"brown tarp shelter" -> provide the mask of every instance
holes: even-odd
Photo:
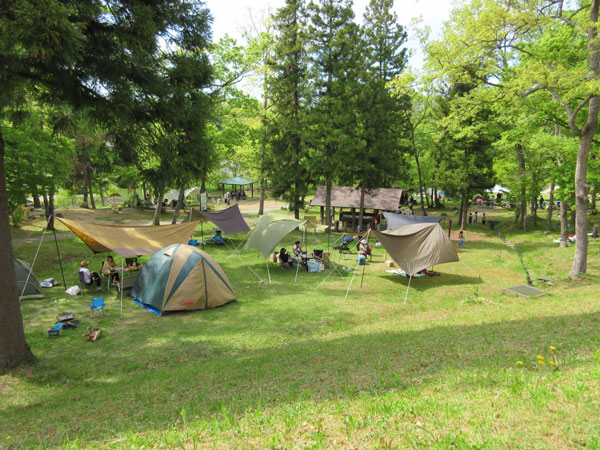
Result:
[[[237,204],[236,204],[224,210],[216,212],[206,212],[196,208],[192,208],[191,214],[192,221],[199,220],[200,216],[204,217],[216,225],[220,229],[227,234],[233,235],[234,234],[249,232],[250,230],[241,213]]]
[[[188,223],[159,226],[134,226],[104,225],[92,224],[86,222],[57,218],[76,235],[95,253],[114,252],[123,257],[152,254],[170,245],[180,243],[187,243],[196,228],[196,223]]]
[[[400,227],[395,229],[381,232],[373,230],[373,232],[396,263],[411,277],[423,269],[439,264],[459,261],[455,246],[438,223],[418,223]]]

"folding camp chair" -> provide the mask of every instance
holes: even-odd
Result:
[[[104,309],[105,305],[105,302],[103,297],[96,297],[92,298],[92,303],[90,306],[91,310],[91,314],[92,318],[94,316],[94,312],[99,312],[101,319],[103,316]]]

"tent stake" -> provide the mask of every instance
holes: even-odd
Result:
[[[408,294],[410,285],[412,278],[412,276],[409,276],[409,281],[407,287],[406,293],[404,301],[404,304],[406,304]]]

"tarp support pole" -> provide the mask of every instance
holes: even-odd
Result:
[[[303,258],[302,255],[302,250],[301,253],[299,256],[299,260],[297,260],[297,267],[296,271],[295,278],[294,282],[296,283],[299,269],[301,262]],[[306,242],[306,230],[307,226],[305,222],[304,230],[303,231],[303,235],[302,242],[303,240],[303,245],[306,244],[307,240]],[[307,245],[305,245],[305,248],[308,248]]]
[[[122,255],[121,257],[121,271],[120,292],[120,317],[122,320],[123,316],[123,301],[124,281],[124,259]]]
[[[268,259],[265,259],[266,264],[267,268],[269,283],[270,285],[271,283],[271,279],[270,275],[269,264]]]
[[[53,228],[54,238],[55,238],[55,242],[57,253],[59,260],[59,266],[60,266],[63,283],[64,284],[66,290],[66,283],[64,275],[64,272],[62,264],[62,260],[61,258],[57,240],[56,232],[55,228]]]
[[[412,276],[409,276],[409,281],[407,287],[406,293],[404,301],[404,304],[406,304],[411,281],[412,280]]]
[[[360,287],[362,288],[366,266],[366,262],[367,255],[365,255],[365,265],[364,263],[361,279],[361,283]],[[369,229],[366,236],[366,243],[368,249],[369,243],[369,239],[371,231],[371,228],[369,228]],[[357,258],[358,260],[358,255]]]

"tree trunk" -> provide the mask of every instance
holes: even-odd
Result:
[[[152,225],[157,226],[161,225],[160,224],[160,217],[162,208],[162,204],[164,195],[165,188],[160,186],[157,197],[156,209],[154,213],[152,224]]]
[[[365,187],[365,183],[364,178],[361,184],[360,202],[359,205],[359,219],[358,223],[362,231],[363,227],[364,205],[364,200],[366,188]]]
[[[37,189],[37,187],[34,187],[32,191],[32,195],[34,208],[39,209],[41,208],[41,203],[39,197],[39,192]]]
[[[300,202],[299,189],[299,182],[297,179],[294,184],[294,195],[293,200],[294,216],[296,220],[299,220],[299,206]]]
[[[588,196],[587,175],[587,167],[590,148],[597,128],[600,102],[600,97],[592,96],[589,101],[587,119],[586,123],[579,134],[579,145],[575,175],[575,192],[576,202],[575,207],[577,215],[576,220],[576,246],[573,264],[569,276],[575,278],[586,273],[587,269],[588,240],[587,231]],[[588,33],[588,59],[590,76],[597,81],[600,77],[600,45],[597,30],[600,0],[591,0],[590,15]],[[570,118],[570,126],[574,127],[575,117]]]
[[[142,184],[143,195],[144,201],[147,201],[148,199],[148,197],[146,183],[144,180]]]
[[[44,209],[46,220],[48,220],[50,213],[50,207],[48,195],[45,191],[42,195],[43,199]]]
[[[50,231],[54,231],[55,207],[54,201],[55,193],[55,188],[52,184],[49,189],[49,195],[48,210],[46,218],[48,224],[47,229]]]
[[[423,215],[423,216],[427,216],[427,215],[424,202],[422,176],[421,171],[420,164],[414,141],[414,137],[413,140],[413,147],[414,151],[417,170],[418,174],[419,184],[419,188],[421,203],[421,207]]]
[[[464,194],[461,194],[461,202],[459,211],[459,215],[458,222],[459,230],[464,230],[466,227],[467,209],[468,209],[466,201],[466,194],[462,193]]]
[[[576,225],[576,215],[577,217],[576,209],[571,209],[571,216],[570,227],[571,229],[575,229]]]
[[[96,209],[92,188],[92,174],[91,165],[88,164],[87,170],[88,172],[88,189],[90,200],[91,207],[92,209]]]
[[[182,185],[179,189],[177,204],[176,205],[174,215],[172,222],[172,224],[176,224],[177,222],[178,216],[181,209],[182,208],[185,196],[185,190],[183,186]]]
[[[554,204],[554,197],[553,192],[555,184],[554,180],[551,183],[549,197],[549,204],[548,208],[547,219],[546,230],[551,231],[552,223],[552,219]]]
[[[569,243],[568,236],[568,225],[567,216],[568,206],[565,202],[561,201],[560,210],[561,235],[560,240],[560,247],[567,248]]]
[[[327,230],[329,233],[332,229],[331,206],[331,192],[332,188],[330,179],[328,178],[327,177],[326,184],[326,206],[325,204],[326,218]]]
[[[268,97],[267,80],[265,75],[265,81],[263,87],[263,109],[264,113],[262,118],[263,132],[263,138],[261,146],[260,169],[260,181],[261,191],[260,195],[258,215],[260,216],[264,214],[265,188],[266,190],[265,179],[265,162],[266,152],[267,130],[267,119]]]
[[[4,166],[4,155],[5,151],[3,137],[0,129],[0,274],[0,293],[0,373],[23,362],[33,359],[33,355],[26,342],[17,288],[16,276],[13,263],[14,256],[12,247]]]

